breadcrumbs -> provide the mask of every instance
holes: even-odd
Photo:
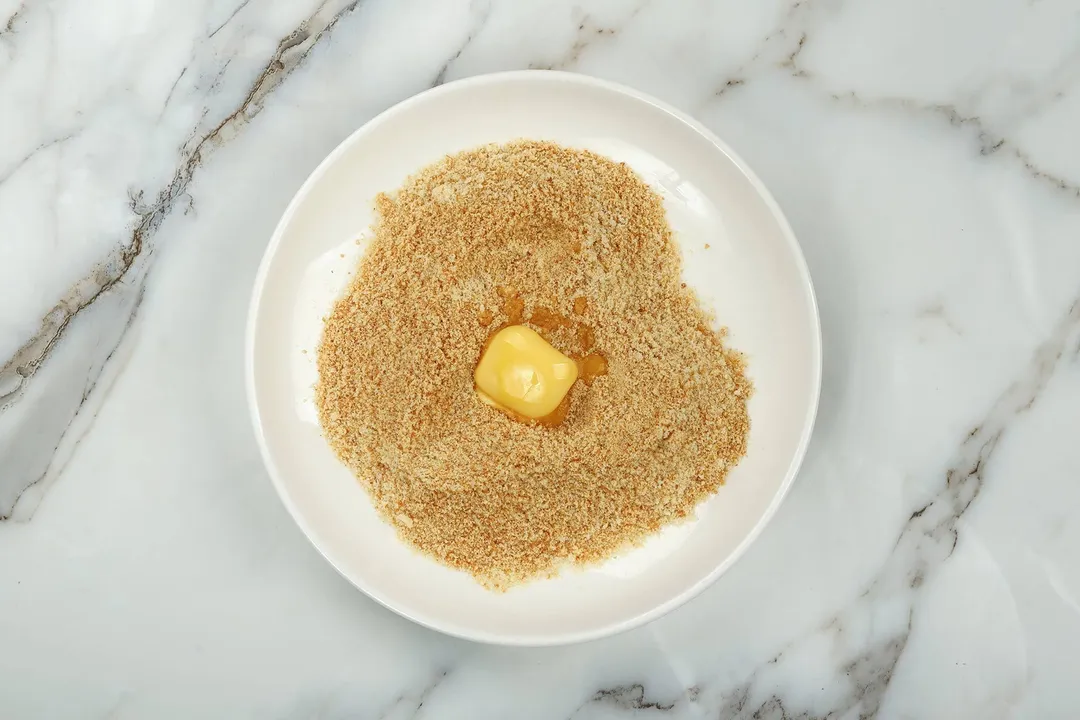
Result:
[[[364,485],[381,515],[414,547],[496,589],[557,572],[563,565],[595,563],[628,548],[663,526],[690,516],[697,504],[715,492],[745,452],[749,425],[746,403],[751,391],[741,354],[725,347],[690,289],[681,283],[681,261],[660,199],[629,167],[593,153],[524,139],[451,155],[409,178],[396,193],[377,196],[374,235],[350,286],[327,317],[318,356],[316,402],[322,427],[333,450]],[[607,358],[609,374],[572,387],[567,419],[554,429],[520,424],[478,400],[472,376],[486,339],[501,325],[524,321],[566,355],[580,356],[591,349]]]

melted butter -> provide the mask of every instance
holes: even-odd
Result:
[[[508,324],[513,325],[519,324],[523,321],[524,313],[524,303],[519,294],[510,288],[506,287],[500,287],[496,289],[500,296],[504,298],[503,309],[503,313],[508,317]]]
[[[536,306],[526,322],[540,329],[540,333],[524,325],[524,302],[519,293],[508,287],[500,287],[496,290],[503,301],[501,309],[508,322],[494,329],[487,339],[474,375],[476,392],[482,401],[521,423],[551,427],[559,426],[568,416],[570,405],[570,390],[578,379],[588,387],[596,378],[608,374],[607,358],[599,352],[591,352],[595,344],[594,329],[580,320],[562,315],[546,307]],[[548,343],[547,335],[565,328],[573,328],[582,354],[578,356],[564,355]],[[588,311],[588,300],[583,297],[575,297],[572,312],[580,317]],[[488,327],[495,318],[490,311],[484,309],[477,318],[481,326]]]
[[[547,308],[543,307],[537,307],[529,318],[529,323],[548,331],[553,331],[563,327],[573,327],[574,321]]]
[[[582,350],[585,352],[591,350],[595,343],[595,338],[591,327],[582,324],[577,327],[577,338]]]
[[[593,353],[576,360],[578,367],[578,376],[586,385],[590,385],[598,377],[606,375],[608,371],[608,365],[606,357],[598,353]]]
[[[481,400],[515,420],[524,424],[535,425],[551,428],[561,425],[569,413],[570,401],[569,392],[550,414],[537,418],[530,418],[494,403],[482,393],[478,391],[478,395]]]
[[[485,402],[533,420],[543,418],[555,412],[578,377],[578,365],[546,342],[536,331],[522,325],[512,325],[501,329],[492,336],[477,365],[474,376],[477,391]]]

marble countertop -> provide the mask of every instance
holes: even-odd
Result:
[[[755,718],[1074,718],[1080,716],[1080,50],[1080,9],[1075,0],[612,0],[603,2],[447,0],[0,0],[0,697],[3,718]],[[488,647],[440,636],[379,608],[335,574],[292,524],[268,482],[249,427],[242,381],[242,331],[254,270],[283,207],[310,171],[348,133],[391,104],[441,82],[485,72],[533,67],[566,69],[612,79],[653,94],[693,114],[736,148],[777,196],[803,245],[819,293],[826,369],[820,415],[804,469],[772,525],[737,566],[692,603],[643,628],[601,642],[543,650]]]

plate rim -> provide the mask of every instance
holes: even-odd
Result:
[[[383,607],[419,625],[457,638],[494,645],[535,647],[565,645],[603,638],[634,629],[665,615],[702,593],[740,560],[773,519],[790,490],[806,456],[818,413],[822,380],[822,341],[820,313],[812,278],[799,241],[775,198],[746,162],[733,149],[698,120],[662,100],[622,84],[572,72],[549,70],[515,70],[476,75],[428,88],[385,109],[351,132],[321,161],[298,188],[277,223],[262,256],[252,286],[245,326],[244,355],[245,389],[250,418],[262,462],[285,509],[312,546],[341,577]],[[779,227],[796,265],[810,309],[812,353],[812,395],[796,450],[779,487],[760,518],[729,555],[700,580],[644,612],[619,621],[607,623],[588,630],[551,634],[525,634],[505,635],[454,625],[387,601],[376,589],[348,575],[314,538],[312,531],[291,499],[270,454],[262,423],[255,383],[255,333],[267,276],[288,225],[315,185],[351,146],[365,135],[402,112],[433,97],[483,85],[548,80],[584,85],[617,93],[646,104],[682,122],[711,143],[734,163],[763,201]]]

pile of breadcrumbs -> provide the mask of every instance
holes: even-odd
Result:
[[[395,194],[378,196],[374,239],[360,262],[351,285],[329,314],[318,356],[317,408],[330,446],[367,489],[380,512],[412,546],[496,589],[557,571],[563,564],[600,561],[693,512],[695,505],[719,489],[728,470],[745,454],[749,425],[746,404],[752,389],[740,353],[726,348],[691,291],[681,283],[680,256],[659,197],[627,166],[590,152],[525,140],[449,155],[408,180]],[[473,372],[487,338],[498,326],[523,320],[563,353],[579,357],[589,350],[608,358],[608,374],[572,388],[569,414],[561,425],[551,428],[523,424],[482,403],[474,392]]]

